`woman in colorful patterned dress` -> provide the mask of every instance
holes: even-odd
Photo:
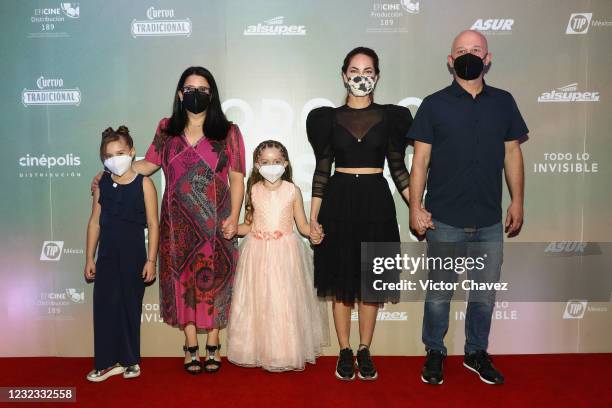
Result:
[[[164,322],[185,332],[185,370],[194,375],[202,371],[215,372],[221,367],[219,330],[227,325],[235,270],[238,254],[235,236],[244,192],[244,143],[238,127],[227,120],[221,109],[219,94],[213,75],[203,67],[189,67],[181,76],[176,89],[172,117],[163,119],[159,123],[154,140],[144,159],[133,163],[137,173],[148,175],[162,168],[166,179],[166,186],[161,208],[160,233],[160,261],[159,276],[161,314]],[[204,367],[199,361],[197,331],[208,331]]]

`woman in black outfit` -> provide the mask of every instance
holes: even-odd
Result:
[[[342,76],[348,92],[346,104],[338,108],[322,107],[311,111],[307,119],[307,134],[316,156],[316,167],[313,179],[311,210],[311,240],[315,246],[314,252],[315,284],[319,296],[333,296],[333,315],[340,348],[340,353],[335,374],[339,380],[353,380],[355,376],[355,365],[349,341],[352,306],[358,301],[360,341],[357,353],[358,375],[360,379],[375,380],[378,375],[369,353],[379,305],[361,302],[361,285],[360,258],[361,242],[399,242],[400,238],[393,198],[386,180],[382,175],[385,157],[398,190],[408,202],[409,174],[404,161],[407,144],[406,134],[412,121],[412,115],[407,108],[394,105],[381,105],[374,103],[372,93],[380,72],[378,56],[371,48],[357,47],[347,55],[342,66]],[[331,167],[335,160],[335,173],[331,176]]]

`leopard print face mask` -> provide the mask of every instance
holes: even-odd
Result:
[[[376,78],[369,76],[364,76],[356,75],[358,76],[348,77],[348,81],[346,84],[347,89],[352,95],[357,96],[366,96],[370,94],[374,90],[376,83]]]

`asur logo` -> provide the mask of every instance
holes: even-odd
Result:
[[[64,243],[64,241],[44,241],[41,252],[40,259],[42,261],[59,261],[61,257],[62,252]]]
[[[591,21],[592,17],[592,13],[574,13],[570,16],[566,30],[566,34],[587,34]]]
[[[499,32],[504,32],[509,33],[512,29],[514,23],[513,19],[505,18],[507,19],[478,19],[471,27],[472,30],[474,30],[492,33]]]
[[[587,301],[583,300],[571,300],[567,302],[565,310],[563,315],[563,319],[583,319],[584,315],[587,308]]]

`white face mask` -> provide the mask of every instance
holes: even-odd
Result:
[[[285,171],[285,166],[280,164],[275,164],[273,165],[263,165],[259,167],[259,173],[268,181],[272,183],[276,182],[283,174]]]
[[[131,166],[132,162],[132,156],[128,155],[120,155],[114,156],[109,158],[104,161],[104,166],[114,174],[118,176],[121,176],[129,170]]]
[[[348,81],[346,84],[349,92],[355,96],[365,96],[370,94],[374,89],[376,84],[376,80],[374,77],[357,75],[358,76],[348,77]]]

